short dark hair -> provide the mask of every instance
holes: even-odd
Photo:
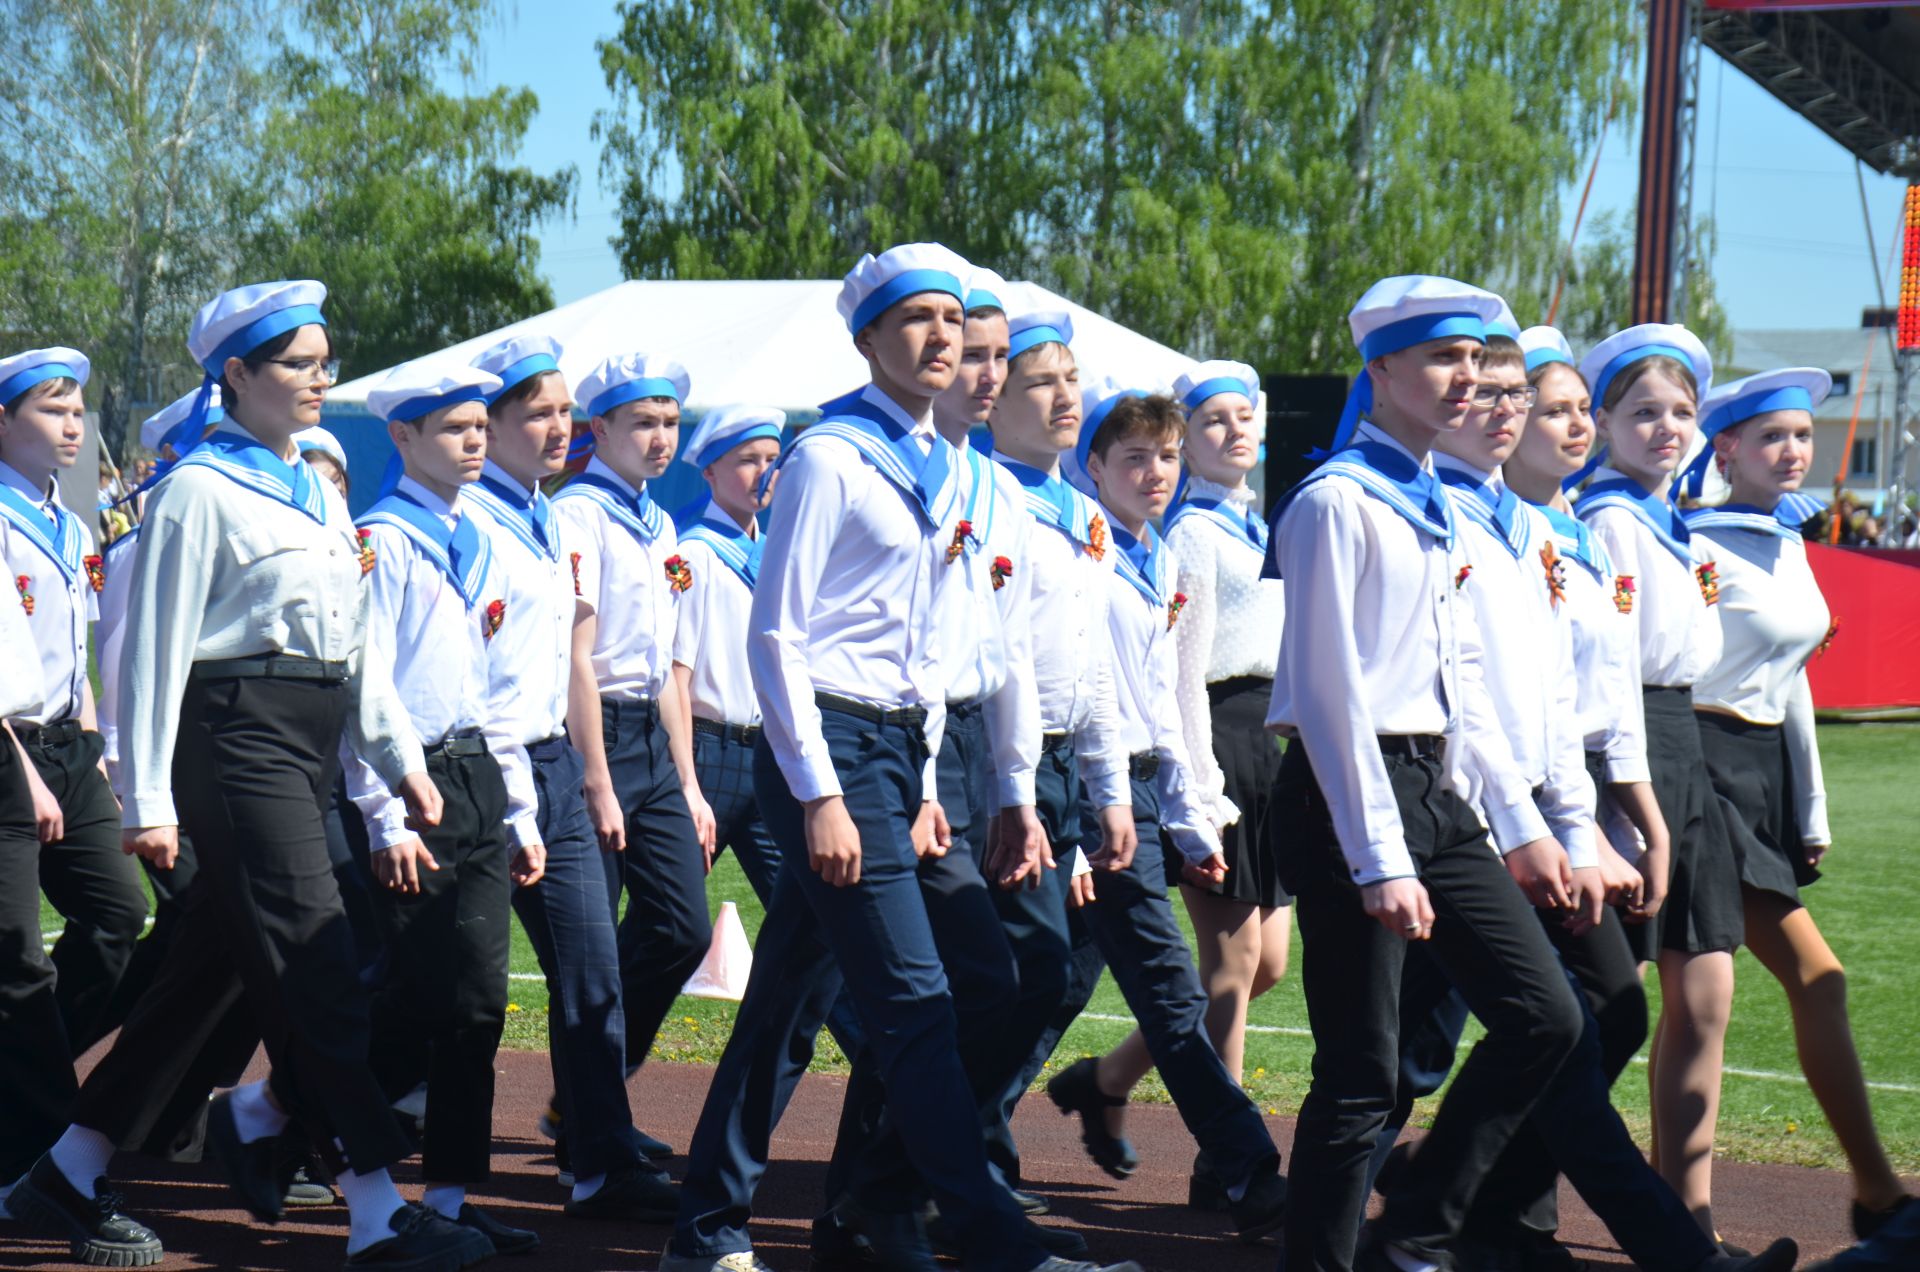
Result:
[[[536,393],[545,382],[547,377],[560,374],[557,368],[537,372],[522,379],[490,401],[488,405],[489,417],[495,416],[503,407],[524,401]]]
[[[1056,340],[1048,340],[1032,346],[1013,356],[1009,361],[1010,372],[1028,365],[1037,360],[1042,353],[1050,349],[1057,351],[1058,356],[1064,356],[1068,361],[1068,365],[1077,368],[1077,362],[1070,347]]]
[[[1090,453],[1105,459],[1107,453],[1116,443],[1137,438],[1158,442],[1177,441],[1185,435],[1185,416],[1180,404],[1167,394],[1124,397],[1114,405],[1096,430],[1090,446]]]
[[[256,371],[267,362],[285,351],[302,328],[295,327],[268,340],[239,357],[250,371]],[[229,403],[233,400],[234,392],[223,371],[217,378],[223,397],[223,403]],[[323,324],[319,324],[327,343],[327,357],[333,357],[334,346],[330,330]]]
[[[1517,369],[1525,373],[1525,355],[1517,341],[1510,337],[1500,334],[1489,334],[1485,342],[1480,362],[1480,371]]]
[[[79,381],[69,376],[58,376],[29,386],[4,404],[4,411],[11,415],[25,405],[31,397],[57,397],[64,396],[81,388]]]

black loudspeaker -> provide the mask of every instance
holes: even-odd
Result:
[[[1349,390],[1349,380],[1344,376],[1270,374],[1263,379],[1267,406],[1265,486],[1269,508],[1279,496],[1293,487],[1316,466],[1308,453],[1331,445]]]

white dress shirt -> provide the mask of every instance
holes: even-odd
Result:
[[[692,572],[692,585],[678,598],[672,661],[690,668],[689,694],[693,716],[727,724],[760,725],[760,709],[747,659],[747,632],[754,591],[701,540],[691,535],[680,540],[680,551]],[[732,535],[741,529],[718,504],[708,502],[700,519]],[[747,529],[748,536],[759,537],[756,520]]]
[[[575,483],[554,497],[553,506],[565,526],[565,535],[574,563],[576,594],[598,617],[591,661],[601,696],[621,701],[659,698],[670,670],[678,594],[668,583],[665,563],[679,554],[677,536],[670,518],[655,506],[650,521],[657,531],[644,541]],[[582,474],[608,483],[617,490],[617,497],[631,504],[644,494],[595,456]]]
[[[1265,551],[1211,517],[1191,513],[1175,520],[1164,537],[1178,563],[1178,589],[1188,597],[1174,631],[1179,654],[1178,706],[1198,796],[1218,827],[1237,822],[1240,812],[1225,795],[1224,773],[1214,752],[1208,684],[1240,677],[1272,678],[1278,658],[1278,634],[1284,626],[1285,590],[1280,580],[1260,578]],[[1256,496],[1248,486],[1230,488],[1190,473],[1186,495],[1217,500],[1237,510],[1250,510]]]
[[[1148,597],[1116,569],[1107,573],[1109,630],[1112,638],[1118,711],[1118,741],[1129,756],[1152,753],[1159,757],[1156,785],[1160,803],[1160,825],[1187,862],[1201,862],[1222,850],[1218,834],[1197,798],[1175,698],[1179,659],[1171,628],[1176,624],[1171,596]],[[1123,532],[1110,514],[1102,513],[1116,529],[1112,552],[1120,552]],[[1151,526],[1145,528],[1150,541],[1159,537]]]
[[[39,672],[39,663],[31,629],[23,608],[0,595],[0,648],[9,651],[12,656],[0,660],[0,719],[29,718],[41,710],[44,688]],[[1,737],[0,744],[10,745]]]
[[[452,734],[482,729],[488,693],[487,609],[492,600],[502,599],[499,572],[488,570],[471,604],[409,533],[379,521],[367,526],[376,561],[369,579],[371,594],[367,656],[389,665],[396,690],[422,748],[432,748]],[[405,825],[405,803],[393,795],[359,754],[347,748],[344,758],[348,793],[365,820],[372,850],[380,851],[418,836]],[[410,477],[403,476],[396,487],[452,530],[466,511],[458,495],[451,505]]]
[[[1583,510],[1581,514],[1605,546],[1618,574],[1633,580],[1633,611],[1638,623],[1639,674],[1643,685],[1682,688],[1690,687],[1720,659],[1722,636],[1717,608],[1708,605],[1696,570],[1710,560],[1706,546],[1688,542],[1689,560],[1681,561],[1632,510],[1615,505]],[[1594,483],[1623,479],[1619,472],[1603,467],[1595,473]]]
[[[358,540],[346,503],[329,481],[315,477],[323,520],[278,499],[252,491],[209,467],[182,462],[150,495],[135,557],[122,652],[119,713],[121,790],[125,826],[146,828],[178,825],[170,782],[181,702],[193,663],[278,653],[347,664],[355,707],[348,715],[346,737],[389,786],[424,768],[423,754],[384,669],[363,658],[371,589],[363,577]],[[249,437],[239,422],[228,416],[215,433]]]
[[[1450,455],[1434,453],[1433,464],[1448,482],[1462,554],[1474,566],[1462,592],[1474,607],[1484,650],[1483,679],[1519,777],[1535,792],[1534,801],[1575,869],[1598,864],[1595,836],[1596,793],[1585,767],[1583,738],[1577,731],[1574,703],[1576,692],[1571,619],[1564,599],[1555,599],[1554,586],[1563,593],[1571,562],[1558,563],[1550,580],[1545,550],[1550,543],[1556,560],[1559,552],[1543,513],[1514,499],[1511,533],[1504,537],[1475,513],[1501,500],[1506,488],[1499,473],[1486,473]],[[1468,801],[1479,808],[1489,783],[1484,759],[1474,747],[1465,768]],[[1507,841],[1495,845],[1504,853],[1522,845]],[[1454,481],[1472,482],[1472,489],[1461,489]]]
[[[961,513],[958,500],[939,526],[929,526],[908,495],[870,464],[851,442],[808,430],[795,442],[782,462],[749,623],[749,659],[768,742],[794,797],[802,802],[842,793],[824,738],[815,693],[825,692],[888,708],[923,707],[930,758],[923,773],[925,799],[935,799],[933,763],[944,727],[947,682],[939,657],[937,589],[945,578],[946,552]],[[915,420],[871,385],[861,396],[903,430],[922,456],[943,445],[960,462],[927,417]]]
[[[489,459],[480,483],[466,488],[461,501],[480,529],[488,531],[505,606],[502,625],[489,644],[489,686],[485,730],[490,749],[501,765],[508,796],[508,820],[517,847],[540,843],[537,791],[526,749],[529,744],[561,736],[565,730],[576,600],[570,562],[557,513],[553,513],[544,493],[527,488]],[[544,541],[529,521],[536,509],[544,510],[548,535]]]
[[[96,661],[100,682],[97,715],[103,742],[103,758],[111,781],[117,786],[119,763],[119,735],[118,724],[121,654],[124,642],[127,607],[140,528],[136,525],[108,545],[103,555],[104,584],[99,596],[99,616],[95,627]]]
[[[1705,544],[1718,572],[1720,624],[1724,637],[1721,659],[1694,685],[1694,705],[1730,713],[1755,724],[1783,726],[1800,834],[1807,844],[1831,843],[1807,663],[1829,634],[1831,614],[1808,560],[1804,542],[1797,533],[1777,534],[1723,526],[1697,528],[1694,542]]]
[[[1288,595],[1269,726],[1304,742],[1353,880],[1361,885],[1417,875],[1378,739],[1382,736],[1447,734],[1477,750],[1486,785],[1479,809],[1493,827],[1495,844],[1518,845],[1545,836],[1549,831],[1509,756],[1482,679],[1480,639],[1472,607],[1457,599],[1459,570],[1469,563],[1456,530],[1451,546],[1412,523],[1356,481],[1330,474],[1293,498],[1279,521],[1276,552]],[[1412,460],[1403,446],[1364,420],[1355,439],[1387,446]],[[1448,746],[1447,765],[1458,779],[1462,747]]]
[[[1026,544],[1028,592],[1010,598],[1027,609],[1041,733],[1071,735],[1077,766],[1094,808],[1130,806],[1128,752],[1121,738],[1114,681],[1112,640],[1108,625],[1109,581],[1114,572],[1114,549],[1109,541],[1099,556],[1062,529],[1031,512]],[[1085,520],[1100,515],[1091,500],[1055,474],[1040,487],[1051,497],[1067,500]],[[1017,572],[1002,595],[1012,592],[1020,580]],[[1020,468],[1038,481],[1036,469]]]
[[[83,560],[93,545],[84,525],[59,502],[56,482],[39,489],[8,464],[0,462],[0,482],[35,506],[48,523],[46,533],[54,548],[71,541],[82,559],[69,563],[57,561],[8,517],[0,516],[0,559],[5,563],[9,592],[1,599],[22,604],[31,596],[33,613],[26,615],[38,654],[42,681],[41,706],[31,714],[14,718],[15,724],[38,725],[80,718],[87,684],[87,624],[97,616],[98,604]]]

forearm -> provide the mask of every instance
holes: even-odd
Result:
[[[588,789],[602,790],[611,788],[611,777],[606,755],[600,695],[592,667],[591,654],[597,631],[597,619],[589,612],[575,623],[568,687],[567,728],[570,741],[584,760],[584,784]]]
[[[664,682],[660,712],[668,737],[669,753],[684,791],[697,792],[699,787],[692,746],[692,719],[688,697],[682,688],[678,668],[674,668]]]

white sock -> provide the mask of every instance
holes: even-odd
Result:
[[[230,1105],[241,1141],[249,1143],[279,1135],[289,1123],[289,1116],[274,1106],[267,1097],[265,1080],[233,1088],[229,1093]]]
[[[1390,1261],[1404,1272],[1441,1272],[1440,1265],[1408,1252],[1395,1245],[1387,1244],[1383,1250]]]
[[[71,1124],[49,1152],[51,1159],[72,1186],[84,1197],[90,1199],[96,1196],[95,1181],[106,1174],[115,1150],[114,1142],[102,1133]]]
[[[581,1179],[577,1179],[572,1189],[571,1196],[572,1201],[584,1201],[597,1193],[606,1182],[607,1176],[605,1172]]]
[[[423,1193],[421,1203],[450,1220],[457,1220],[466,1199],[466,1189],[464,1185],[454,1184],[430,1184]]]
[[[362,1174],[349,1170],[339,1172],[336,1180],[350,1213],[349,1255],[354,1254],[394,1234],[390,1221],[395,1213],[405,1205],[387,1170],[382,1169]]]

